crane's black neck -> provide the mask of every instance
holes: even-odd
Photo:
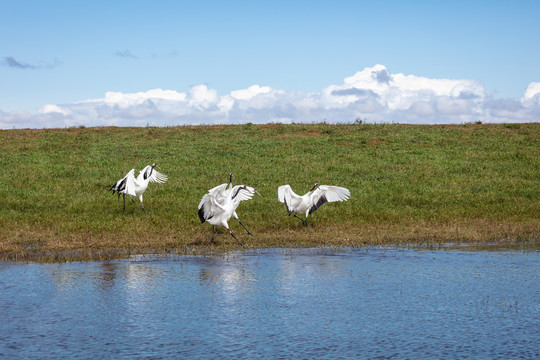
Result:
[[[246,189],[248,188],[245,186],[241,186],[241,188],[240,186],[234,194],[233,193],[232,199],[234,199],[238,194],[241,190]]]
[[[144,176],[144,180],[148,179],[151,176],[155,166],[156,165],[152,165],[150,170],[148,173],[148,169],[145,173]]]

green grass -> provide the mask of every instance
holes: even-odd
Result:
[[[231,126],[206,126],[127,128],[73,128],[49,130],[0,130],[0,257],[12,259],[49,259],[104,258],[144,252],[173,253],[225,250],[237,247],[236,242],[224,230],[216,235],[216,244],[210,244],[211,225],[199,223],[196,207],[207,189],[228,181],[230,170],[235,174],[234,182],[255,186],[262,195],[240,204],[237,212],[242,221],[257,236],[249,238],[234,218],[228,224],[247,247],[340,246],[359,246],[367,244],[464,242],[500,243],[525,242],[537,244],[540,237],[540,124],[426,126],[353,124],[341,125],[318,124],[266,125],[247,124]],[[277,186],[289,183],[298,195],[307,192],[315,182],[346,187],[352,192],[349,202],[327,204],[310,216],[310,228],[304,228],[299,220],[287,216],[284,205],[277,201]],[[126,210],[107,189],[134,167],[137,172],[155,161],[170,178],[164,185],[151,183],[144,195],[147,217],[137,205],[126,201]]]

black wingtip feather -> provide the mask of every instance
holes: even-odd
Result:
[[[292,212],[289,208],[285,199],[284,198],[284,203],[286,207],[287,211],[289,215],[289,217],[292,213]]]
[[[126,180],[125,178],[119,183],[115,183],[117,184],[112,185],[110,190],[113,191],[113,195],[115,191],[120,193],[121,192],[125,190],[126,186]]]
[[[327,200],[325,196],[321,196],[317,202],[316,204],[315,204],[310,208],[309,213],[310,214],[315,211],[320,207],[327,202]]]
[[[198,215],[201,222],[202,223],[203,223],[207,220],[204,217],[204,206],[202,206],[198,211]]]

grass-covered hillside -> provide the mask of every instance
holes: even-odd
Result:
[[[76,128],[45,130],[1,130],[0,138],[0,257],[5,258],[41,258],[46,259],[95,258],[146,252],[188,252],[199,249],[222,250],[239,246],[225,230],[219,230],[214,244],[210,243],[211,225],[200,224],[196,207],[207,190],[228,180],[228,172],[234,172],[234,183],[255,186],[261,195],[240,204],[237,214],[255,236],[249,238],[235,219],[228,223],[247,248],[333,245],[356,246],[365,244],[445,242],[538,242],[540,235],[540,124],[466,125],[444,126],[291,124],[230,126],[199,126],[154,128]],[[349,202],[326,204],[310,216],[309,228],[304,228],[299,220],[288,216],[284,205],[277,201],[277,186],[288,183],[298,195],[308,192],[315,182],[346,187],[352,192]],[[165,184],[151,183],[144,195],[147,216],[138,205],[126,201],[126,212],[122,211],[122,200],[107,190],[133,167],[137,172],[155,161],[170,178]]]

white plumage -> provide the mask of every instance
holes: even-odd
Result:
[[[231,193],[233,188],[232,183],[233,174],[232,171],[229,175],[229,182],[228,186],[224,183],[213,188],[208,191],[209,194],[215,197],[216,201],[221,204],[223,204],[228,195]],[[247,232],[247,234],[253,236],[253,235],[244,225],[240,220],[235,210],[232,215]],[[251,188],[257,193],[259,193],[253,188]]]
[[[118,191],[118,197],[122,194],[124,198],[124,211],[125,209],[125,194],[129,195],[134,204],[135,202],[131,196],[137,196],[139,199],[141,204],[142,210],[146,213],[143,203],[143,194],[148,186],[149,182],[164,183],[168,179],[166,175],[159,172],[154,168],[158,167],[155,163],[153,165],[149,165],[139,172],[137,177],[134,177],[135,169],[131,169],[126,176],[111,187],[113,194]]]
[[[317,182],[309,192],[302,196],[296,194],[289,185],[283,185],[278,188],[278,200],[285,204],[287,210],[289,215],[293,214],[303,222],[303,224],[307,226],[307,220],[308,216],[324,204],[328,202],[343,201],[347,201],[350,195],[350,191],[347,189],[342,187],[325,185],[319,185]],[[305,220],[300,218],[295,214],[305,214]]]
[[[250,235],[251,234],[240,221],[237,216],[235,211],[240,202],[251,199],[256,192],[255,188],[244,185],[239,185],[232,187],[232,173],[229,185],[229,189],[227,189],[227,184],[222,184],[211,189],[202,198],[198,206],[198,213],[201,223],[207,222],[213,225],[212,242],[214,239],[214,226],[223,226],[228,230],[232,237],[236,239],[241,245],[243,245],[236,237],[229,227],[227,221],[233,216],[237,219]]]

